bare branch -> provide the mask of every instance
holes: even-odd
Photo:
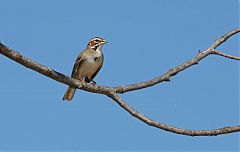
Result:
[[[214,136],[222,134],[226,134],[240,131],[240,124],[239,126],[225,127],[217,129],[209,130],[191,130],[174,127],[166,124],[160,123],[150,119],[142,114],[138,112],[125,103],[114,91],[107,95],[112,98],[115,101],[123,108],[134,117],[135,117],[142,121],[150,126],[151,126],[167,131],[178,134],[186,135],[191,136]]]
[[[162,75],[147,81],[142,82],[134,84],[123,86],[121,86],[115,87],[116,92],[119,93],[123,93],[131,91],[138,90],[144,88],[150,87],[159,83],[170,80],[170,77],[174,76],[180,72],[190,67],[191,66],[198,64],[199,61],[211,54],[218,54],[213,50],[227,40],[230,37],[239,32],[240,32],[240,28],[237,28],[224,35],[213,43],[209,48],[204,51],[199,52],[195,57],[188,61],[187,61],[180,65],[171,69],[167,72]]]
[[[226,54],[217,50],[213,50],[212,53],[213,54],[219,55],[227,58],[236,60],[240,60],[240,57],[238,57]]]
[[[0,53],[9,58],[24,66],[50,78],[59,82],[62,83],[78,88],[80,88],[83,90],[95,93],[104,94],[106,93],[104,92],[108,92],[113,90],[113,88],[96,85],[94,86],[80,81],[67,76],[52,69],[48,67],[31,60],[32,59],[30,59],[11,49],[0,43]]]
[[[237,28],[224,35],[220,38],[215,41],[208,49],[210,50],[214,50],[215,49],[219,46],[229,38],[234,35],[240,32],[240,28]]]
[[[239,57],[232,56],[228,55],[216,50],[215,49],[233,35],[240,32],[240,27],[226,34],[214,42],[209,48],[204,51],[200,51],[195,57],[188,61],[187,61],[180,65],[171,69],[167,72],[163,74],[163,75],[147,81],[125,86],[111,87],[96,85],[94,86],[71,78],[48,67],[35,62],[30,59],[25,57],[19,53],[11,49],[0,43],[0,53],[24,66],[37,72],[59,82],[87,91],[95,93],[102,94],[106,95],[111,98],[116,102],[123,108],[133,116],[137,118],[143,122],[151,126],[168,131],[179,134],[187,135],[192,136],[210,136],[231,133],[240,131],[240,126],[225,127],[217,129],[209,130],[193,130],[183,129],[171,126],[161,123],[155,121],[148,118],[142,114],[138,112],[125,103],[116,93],[123,93],[140,89],[152,86],[159,83],[166,81],[170,81],[171,77],[188,68],[196,64],[201,60],[211,54],[221,55],[221,56],[232,59],[239,60]]]

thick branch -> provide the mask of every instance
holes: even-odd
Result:
[[[197,64],[201,60],[211,54],[220,55],[224,57],[239,60],[239,57],[230,56],[214,49],[220,45],[230,37],[236,33],[240,32],[240,27],[226,34],[219,39],[214,42],[209,48],[202,52],[200,52],[192,59],[178,66],[171,69],[167,72],[161,76],[155,78],[151,80],[143,82],[130,85],[123,86],[119,86],[114,88],[110,87],[95,85],[95,86],[87,84],[71,78],[54,70],[53,70],[48,67],[35,62],[30,59],[23,56],[19,53],[11,49],[0,43],[0,53],[26,67],[44,75],[59,82],[87,91],[100,94],[104,94],[108,96],[118,103],[118,104],[133,116],[137,118],[143,122],[151,126],[175,133],[180,134],[194,136],[208,136],[238,132],[240,131],[240,126],[225,127],[223,128],[211,130],[190,130],[178,128],[157,122],[146,117],[129,106],[116,94],[119,93],[123,93],[144,88],[149,87],[164,81],[169,81],[171,77],[186,69],[191,66]]]
[[[52,69],[48,67],[31,60],[32,59],[30,59],[11,49],[0,43],[0,53],[11,59],[24,66],[50,78],[57,81],[74,87],[83,89],[83,90],[95,93],[105,94],[105,92],[108,92],[114,89],[111,89],[113,88],[101,86],[95,85],[95,86],[87,84],[67,76]]]

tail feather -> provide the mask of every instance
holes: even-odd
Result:
[[[76,89],[77,88],[73,88],[69,87],[68,88],[65,93],[63,97],[63,100],[68,100],[68,101],[72,100],[73,97],[75,93]]]

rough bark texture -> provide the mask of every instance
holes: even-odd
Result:
[[[215,49],[224,42],[230,37],[239,32],[240,32],[240,28],[237,28],[226,34],[214,42],[210,47],[203,51],[199,51],[197,55],[191,59],[178,66],[171,69],[162,75],[147,81],[129,85],[124,85],[115,87],[111,87],[96,85],[90,85],[69,77],[50,68],[34,61],[7,47],[0,42],[0,53],[9,58],[28,68],[33,70],[61,83],[68,85],[87,91],[94,93],[103,94],[111,98],[119,105],[134,117],[147,124],[154,127],[167,131],[179,134],[191,136],[214,136],[222,134],[226,134],[240,131],[240,125],[236,126],[226,127],[210,130],[192,130],[179,128],[175,127],[152,120],[139,112],[135,110],[128,105],[124,101],[118,94],[120,94],[149,87],[165,81],[170,81],[171,77],[188,68],[196,64],[201,60],[208,56],[213,54],[222,56],[229,59],[240,60],[240,57],[232,56],[221,52]]]

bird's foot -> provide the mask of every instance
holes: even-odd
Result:
[[[94,87],[96,84],[96,83],[93,79],[91,82],[93,82],[89,84],[92,84]]]

